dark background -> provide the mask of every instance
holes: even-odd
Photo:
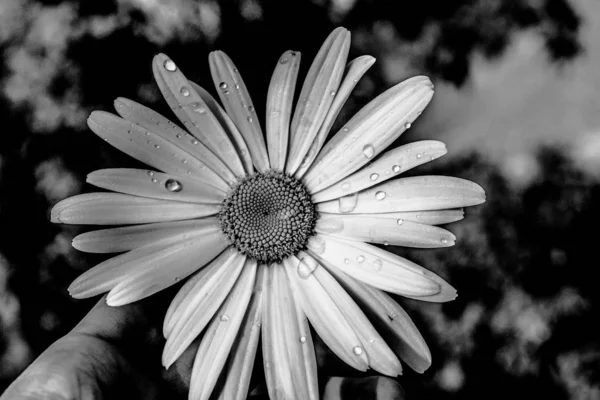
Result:
[[[65,292],[72,279],[101,259],[72,250],[69,243],[81,228],[49,224],[48,211],[59,199],[92,189],[84,183],[86,174],[98,168],[133,165],[133,161],[100,140],[87,129],[85,120],[92,109],[112,110],[112,100],[120,95],[140,101],[172,118],[152,80],[150,62],[154,53],[166,52],[191,79],[213,91],[206,56],[214,49],[226,50],[244,77],[259,114],[263,114],[269,79],[280,54],[287,49],[302,51],[302,78],[324,38],[339,24],[352,31],[351,57],[369,53],[379,60],[357,87],[340,116],[338,126],[382,90],[411,75],[428,74],[438,89],[431,106],[398,143],[426,138],[446,141],[450,153],[430,166],[421,167],[413,173],[439,173],[474,180],[487,190],[488,203],[467,211],[465,220],[447,227],[459,237],[454,248],[437,250],[393,249],[448,279],[460,291],[456,301],[441,305],[402,300],[431,348],[434,365],[422,376],[407,370],[399,379],[412,398],[459,399],[501,398],[600,399],[600,355],[598,317],[600,298],[596,277],[600,194],[600,96],[600,4],[593,0],[379,0],[260,0],[226,1],[169,0],[63,1],[0,0],[0,393],[37,354],[74,326],[96,300],[76,301]]]

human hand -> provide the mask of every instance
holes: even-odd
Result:
[[[191,346],[169,370],[164,370],[160,362],[160,355],[164,341],[159,329],[166,310],[167,303],[161,294],[151,298],[121,307],[109,307],[103,297],[73,330],[53,344],[28,367],[10,386],[2,396],[0,400],[23,400],[44,399],[61,400],[140,399],[144,400],[186,398],[193,361],[197,344]],[[324,387],[323,400],[375,399],[380,400],[399,400],[405,398],[401,387],[393,379],[382,377],[350,378],[330,377]],[[266,398],[266,394],[254,394],[249,399]]]

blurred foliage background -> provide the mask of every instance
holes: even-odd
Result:
[[[302,51],[302,78],[324,38],[335,26],[342,25],[352,31],[351,57],[369,53],[379,60],[363,78],[338,119],[338,126],[377,94],[410,75],[427,74],[436,82],[436,98],[417,123],[399,139],[399,144],[425,138],[444,140],[451,151],[445,158],[413,171],[458,176],[475,181],[487,189],[488,203],[468,211],[465,220],[448,226],[459,238],[452,249],[428,250],[392,249],[443,276],[459,290],[458,300],[441,306],[402,300],[432,349],[433,365],[423,376],[407,371],[399,380],[412,398],[460,399],[495,398],[600,399],[600,332],[596,322],[600,305],[600,293],[597,289],[595,243],[600,217],[600,123],[600,4],[593,0],[428,0],[416,1],[378,0],[114,0],[108,1],[0,0],[0,311],[0,392],[44,349],[74,326],[96,300],[74,301],[65,291],[72,279],[102,259],[72,250],[70,241],[82,228],[49,224],[48,211],[59,199],[92,189],[84,183],[86,174],[98,168],[135,165],[133,161],[103,142],[87,129],[85,121],[91,109],[111,110],[114,97],[132,97],[172,118],[152,80],[150,64],[153,54],[167,52],[191,80],[213,90],[206,55],[215,48],[228,52],[243,75],[259,114],[263,113],[269,79],[280,54],[287,49]]]

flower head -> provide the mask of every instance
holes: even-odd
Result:
[[[428,139],[383,152],[419,116],[433,96],[433,85],[427,77],[410,78],[386,91],[362,109],[325,143],[337,115],[359,79],[375,61],[366,55],[347,63],[350,32],[340,27],[327,38],[308,72],[295,107],[293,101],[301,54],[289,50],[278,60],[268,92],[266,116],[266,141],[246,87],[232,61],[222,52],[213,52],[209,58],[212,74],[223,108],[206,90],[187,80],[174,61],[164,55],[155,56],[153,69],[159,88],[185,129],[138,103],[120,98],[114,102],[118,115],[96,111],[88,119],[89,128],[112,145],[148,165],[153,169],[106,169],[90,173],[87,182],[113,192],[83,194],[59,202],[52,211],[52,221],[73,224],[127,225],[78,235],[72,243],[79,250],[98,253],[122,253],[83,273],[68,289],[75,298],[90,297],[108,291],[107,304],[118,306],[145,298],[188,277],[170,305],[164,321],[165,346],[162,363],[168,368],[198,336],[202,335],[193,368],[189,398],[207,399],[224,370],[223,398],[245,399],[260,334],[267,382],[271,398],[318,399],[316,364],[309,323],[335,354],[358,370],[372,369],[392,377],[402,373],[399,358],[416,371],[422,372],[432,363],[429,350],[409,317],[386,292],[431,302],[454,300],[456,291],[440,277],[414,263],[369,243],[427,248],[452,246],[456,237],[439,226],[463,218],[462,208],[484,202],[484,191],[472,182],[445,176],[424,176],[395,179],[403,172],[447,153],[444,144]]]

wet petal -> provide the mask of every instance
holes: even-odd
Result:
[[[368,367],[368,360],[362,348],[362,344],[345,318],[326,290],[312,274],[300,276],[297,271],[300,261],[295,257],[290,257],[283,261],[294,294],[312,325],[320,337],[331,350],[347,364],[361,371],[365,371]]]
[[[257,270],[254,291],[250,300],[246,314],[232,348],[226,372],[225,382],[221,393],[218,399],[227,400],[246,400],[253,368],[261,330],[262,318],[262,310],[265,302],[266,272],[267,266],[263,265],[259,265]]]
[[[381,373],[391,376],[396,376],[402,373],[402,369],[399,360],[378,333],[361,310],[352,299],[334,278],[323,268],[319,266],[314,270],[313,274],[329,295],[344,316],[346,320],[351,326],[362,344],[362,348],[366,353],[370,367]],[[298,256],[302,262],[317,263],[311,256],[301,251]]]
[[[328,112],[316,136],[296,173],[296,177],[302,177],[311,165],[321,149],[329,133],[331,128],[343,106],[354,88],[360,79],[364,74],[375,62],[375,58],[371,56],[361,56],[349,62],[346,68],[346,73]]]
[[[167,368],[176,360],[206,326],[216,311],[220,306],[235,283],[246,262],[246,257],[233,250],[228,250],[188,281],[182,288],[171,304],[164,321],[163,330],[167,340],[163,350],[162,364]]]
[[[190,82],[192,86],[204,101],[220,123],[234,145],[245,169],[246,173],[251,174],[254,170],[250,153],[247,145],[241,133],[231,118],[209,92],[195,83],[194,82]]]
[[[209,217],[203,219],[149,224],[98,230],[85,233],[79,235],[73,239],[73,247],[81,251],[93,253],[103,253],[122,252],[132,250],[137,248],[160,243],[170,243],[185,240],[192,236],[199,235],[212,235],[219,234],[220,230],[220,224],[215,218]]]
[[[400,146],[385,153],[375,161],[335,184],[317,193],[313,194],[312,198],[313,202],[317,203],[337,198],[360,191],[383,182],[419,165],[423,164],[438,158],[447,153],[444,143],[431,140],[425,140]]]
[[[267,97],[266,120],[266,126],[268,149],[271,168],[278,171],[284,171],[288,147],[290,120],[293,101],[296,83],[301,57],[299,52],[291,51],[286,51],[280,58],[277,64],[270,83]]]
[[[152,132],[185,151],[203,163],[220,177],[227,183],[234,183],[237,179],[230,169],[210,150],[189,133],[158,113],[140,104],[128,99],[122,98],[117,98],[114,103],[115,109],[123,118],[136,124]]]
[[[131,122],[127,121],[112,114],[100,111],[93,111],[87,121],[88,125],[92,131],[112,145],[128,155],[161,171],[179,176],[192,178],[207,183],[224,191],[229,190],[226,182],[194,156],[155,133]]]
[[[464,210],[460,208],[458,209],[437,210],[427,211],[394,212],[392,213],[379,213],[375,214],[384,218],[401,219],[404,221],[409,221],[416,222],[421,224],[436,225],[448,224],[454,222],[462,220],[464,217]],[[374,216],[374,214],[351,214],[357,216]]]
[[[402,219],[386,218],[386,214],[365,214],[360,216],[349,214],[327,214],[321,213],[316,228],[316,232],[327,234],[332,236],[351,240],[390,245],[421,248],[431,248],[448,247],[454,245],[456,238],[452,233],[444,229],[430,225],[417,223]]]
[[[485,202],[485,192],[480,186],[474,183],[460,178],[440,176],[419,176],[413,177],[396,179],[355,194],[350,195],[346,197],[317,204],[317,210],[321,212],[336,213],[384,213],[429,210],[436,210],[477,205]]]
[[[291,290],[288,278],[281,265],[272,265],[268,272],[267,295],[263,313],[263,338],[262,342],[266,381],[269,391],[269,397],[274,400],[295,398],[308,399],[318,399],[317,366],[312,340],[304,312],[298,307],[295,295]]]
[[[307,187],[311,193],[315,193],[336,183],[372,160],[402,134],[414,121],[430,101],[433,95],[433,85],[427,77],[419,76],[407,80],[389,89],[361,109],[327,144],[321,151],[313,164],[304,177]]]
[[[86,182],[98,187],[122,193],[149,198],[209,204],[221,204],[227,194],[222,190],[196,180],[147,170],[121,168],[117,169],[106,169],[94,171],[87,176]]]
[[[190,219],[203,217],[216,214],[220,209],[220,205],[178,202],[173,201],[152,199],[117,193],[91,193],[74,196],[57,203],[51,211],[51,221],[56,223],[106,225],[114,225],[137,224]]]
[[[199,140],[228,166],[236,176],[241,177],[246,173],[235,148],[224,129],[208,107],[205,102],[187,79],[169,58],[163,54],[159,54],[154,57],[153,66],[154,77],[165,99],[176,115],[184,125],[187,130]]]
[[[215,51],[209,54],[209,60],[212,77],[219,94],[221,100],[227,113],[235,123],[242,134],[247,144],[251,154],[254,165],[259,172],[264,172],[269,170],[269,161],[266,149],[264,137],[249,94],[247,89],[241,77],[231,59],[224,53],[220,51]]]
[[[425,341],[408,315],[397,302],[384,292],[354,279],[334,267],[329,270],[352,296],[367,314],[377,329],[399,357],[417,372],[422,373],[431,365],[431,354]]]
[[[107,297],[107,304],[113,306],[123,305],[140,300],[175,284],[206,264],[224,250],[227,246],[226,239],[221,235],[213,234],[197,236],[154,253],[149,256],[136,260],[136,269],[115,286],[109,293]]]
[[[254,287],[256,271],[256,262],[250,260],[244,267],[238,280],[208,327],[203,336],[196,354],[191,375],[189,397],[194,399],[207,400],[212,392],[221,371],[225,363],[244,317]]]
[[[429,302],[444,302],[452,300],[456,297],[456,291],[445,281],[435,274],[408,260],[389,252],[365,243],[350,241],[323,235],[317,235],[325,243],[322,248],[312,249],[311,254],[321,263],[326,265],[330,268],[338,268],[354,278],[380,289],[407,297]]]
[[[339,87],[344,71],[350,44],[350,32],[341,27],[334,30],[325,41],[313,62],[304,82],[292,120],[289,150],[286,165],[286,172],[293,175],[301,164],[325,119]]]

